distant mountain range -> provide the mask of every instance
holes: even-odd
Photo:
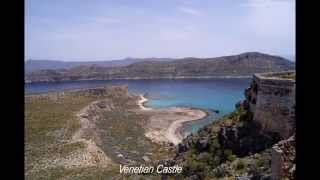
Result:
[[[25,62],[25,70],[27,73],[29,72],[47,69],[67,69],[79,66],[88,66],[93,65],[105,67],[125,66],[131,64],[142,61],[170,61],[175,59],[167,58],[126,58],[124,59],[117,60],[101,61],[69,61],[49,60],[34,60],[30,59]]]
[[[25,75],[26,82],[44,82],[57,81],[80,80],[93,80],[116,79],[135,79],[180,78],[198,78],[221,77],[237,77],[250,76],[254,73],[277,71],[283,71],[295,69],[295,63],[282,57],[265,54],[257,52],[247,52],[237,55],[226,56],[211,58],[185,58],[181,59],[159,58],[137,59],[128,59],[116,61],[102,62],[52,62],[52,66],[49,66],[51,62],[47,62],[47,64],[32,61],[30,62],[26,61],[26,68],[33,69],[39,69],[31,72],[29,70]],[[44,67],[49,67],[46,69],[40,69]]]

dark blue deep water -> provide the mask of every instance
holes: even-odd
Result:
[[[60,82],[40,83],[25,84],[25,93],[33,93],[53,91],[59,91],[69,89],[92,87],[107,85],[120,85],[127,84],[130,92],[137,93],[147,93],[150,100],[146,105],[153,107],[185,106],[187,106],[206,109],[209,113],[209,117],[202,120],[189,123],[186,127],[185,131],[185,135],[194,132],[204,125],[209,123],[216,118],[233,111],[235,106],[235,103],[244,98],[244,89],[249,86],[250,79],[234,79],[184,79],[172,80],[168,79],[158,80],[115,80],[93,81]],[[219,110],[219,114],[214,113],[211,109]]]

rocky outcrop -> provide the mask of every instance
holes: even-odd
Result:
[[[283,140],[279,142],[272,147],[272,162],[271,166],[272,172],[272,178],[273,180],[277,180],[282,178],[286,178],[291,180],[296,179],[295,170],[296,172],[296,164],[295,135],[294,135],[289,138],[285,140]]]
[[[270,133],[263,133],[260,131],[261,127],[254,122],[245,122],[242,126],[238,126],[234,125],[221,127],[218,133],[218,139],[221,146],[225,149],[231,149],[233,153],[239,157],[243,157],[250,154],[258,153],[264,150],[269,148],[280,139],[276,134]]]
[[[295,128],[295,72],[282,72],[280,73],[255,74],[249,88],[245,90],[245,95],[246,99],[236,104],[236,110],[230,114],[208,125],[201,129],[196,133],[188,136],[182,143],[177,146],[177,154],[175,158],[176,163],[184,165],[185,169],[184,174],[185,177],[192,177],[196,179],[231,177],[238,179],[273,179],[278,180],[284,178],[295,179],[295,142],[294,138]],[[238,170],[245,166],[243,162],[244,161],[251,165],[245,170]]]

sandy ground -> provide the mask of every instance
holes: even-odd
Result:
[[[143,114],[148,114],[150,118],[149,118],[148,122],[145,127],[147,132],[144,134],[154,142],[158,143],[169,142],[173,143],[175,145],[179,144],[182,141],[183,137],[180,130],[185,122],[202,119],[207,116],[207,112],[198,109],[183,107],[158,108],[151,108],[142,106],[148,100],[140,94],[140,100],[137,102]]]

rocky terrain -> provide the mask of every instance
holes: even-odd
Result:
[[[188,58],[165,61],[147,59],[143,61],[136,62],[125,66],[107,67],[100,65],[85,65],[60,69],[43,69],[36,71],[26,73],[25,78],[25,82],[42,82],[59,81],[82,80],[93,80],[116,79],[136,79],[169,78],[199,78],[222,77],[237,77],[250,76],[254,73],[291,70],[295,68],[294,63],[281,57],[264,54],[256,52],[250,52],[237,55],[203,59],[197,58]]]
[[[125,165],[140,166],[141,164],[150,165],[156,165],[164,159],[172,158],[174,154],[174,143],[180,141],[176,131],[179,126],[176,126],[175,122],[181,123],[185,121],[196,120],[205,116],[207,114],[199,109],[173,107],[175,108],[142,108],[143,96],[129,93],[127,86],[109,86],[85,89],[68,90],[60,92],[54,92],[34,94],[27,94],[25,97],[26,114],[25,123],[26,140],[25,157],[25,173],[26,179],[78,179],[79,176],[83,179],[121,179],[125,177],[129,179],[142,178],[142,175],[136,175],[132,174],[124,175],[119,174],[119,164]],[[152,179],[161,179],[159,174],[148,175]],[[154,137],[154,133],[159,134]]]
[[[47,69],[67,69],[79,66],[88,66],[95,65],[105,67],[109,67],[124,66],[132,64],[137,62],[148,61],[169,61],[174,59],[166,58],[126,58],[124,59],[115,60],[101,61],[69,61],[49,60],[38,60],[30,59],[25,62],[25,71],[29,73],[29,72]]]
[[[165,136],[174,122],[183,119],[194,119],[204,116],[203,112],[185,108],[174,108],[162,109],[142,108],[146,99],[129,93],[127,86],[116,86],[35,94],[25,95],[25,139],[25,165],[26,179],[76,179],[80,177],[84,179],[102,179],[106,177],[114,179],[120,179],[124,178],[119,172],[119,164],[136,165],[157,165],[162,164],[170,166],[179,165],[183,167],[183,174],[173,174],[125,175],[127,179],[211,179],[235,179],[239,180],[250,179],[295,179],[296,162],[295,155],[295,118],[294,114],[295,104],[295,71],[277,73],[255,74],[249,88],[244,91],[246,99],[235,104],[236,110],[224,116],[183,139],[181,143],[175,143]],[[150,132],[156,132],[156,137],[150,137]],[[159,142],[154,140],[165,139]]]
[[[176,165],[180,165],[184,167],[183,174],[178,178],[191,179],[236,179],[240,180],[259,179],[295,179],[295,117],[290,114],[288,109],[292,109],[296,102],[289,99],[294,98],[294,92],[292,95],[292,80],[294,83],[295,72],[283,72],[279,73],[257,74],[253,80],[249,88],[245,91],[246,99],[236,104],[236,109],[235,111],[204,127],[194,134],[190,135],[186,138],[177,146],[175,157],[167,162]],[[273,125],[266,126],[266,123],[282,124],[286,122],[291,122],[285,126],[281,126],[283,131],[281,131]],[[261,107],[264,107],[264,114],[272,113],[272,116],[268,116],[261,119]],[[276,106],[282,111],[274,111],[271,107]],[[265,101],[266,95],[270,99],[273,101]],[[271,89],[270,83],[273,85]]]

